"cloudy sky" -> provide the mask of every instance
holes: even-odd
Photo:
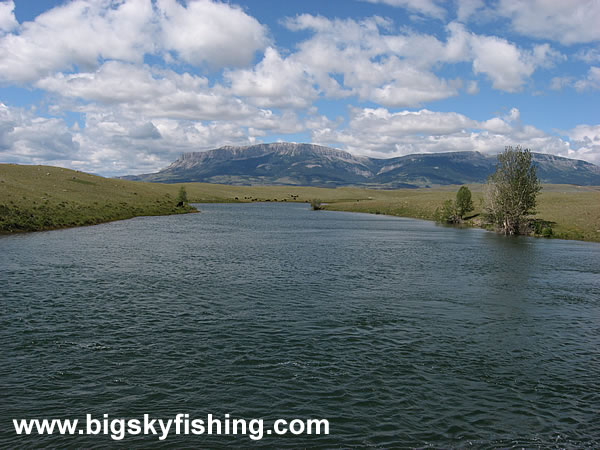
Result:
[[[109,176],[150,172],[164,167],[185,151],[199,151],[223,146],[279,141],[308,142],[340,148],[362,156],[389,157],[413,153],[473,150],[495,154],[508,145],[521,145],[538,151],[600,163],[600,0],[229,0],[89,0],[57,1],[0,0],[0,162],[57,165]]]

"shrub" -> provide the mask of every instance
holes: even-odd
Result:
[[[181,186],[179,190],[178,195],[176,199],[177,205],[179,207],[183,207],[188,202],[187,193],[184,186]]]
[[[458,215],[456,205],[454,201],[450,200],[446,200],[443,204],[441,208],[437,208],[434,213],[434,218],[436,222],[441,223],[451,224],[460,222],[460,219]]]

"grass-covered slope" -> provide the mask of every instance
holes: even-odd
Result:
[[[189,212],[194,209],[190,207],[177,208],[175,201],[179,187],[175,185],[164,185],[109,179],[58,167],[0,164],[0,232],[35,231],[95,224],[146,215],[162,215]]]

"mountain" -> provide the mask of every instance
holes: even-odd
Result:
[[[227,146],[203,152],[185,153],[168,167],[156,173],[122,177],[131,180],[169,183],[186,182],[201,182],[238,185],[295,185],[332,187],[349,185],[388,189],[485,182],[495,170],[497,157],[476,152],[456,152],[429,154],[418,154],[386,159],[380,159],[356,156],[344,151],[312,144],[272,143],[241,147]],[[545,183],[585,185],[600,185],[600,167],[588,162],[533,152],[533,159],[538,168],[538,177]]]

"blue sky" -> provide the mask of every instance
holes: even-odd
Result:
[[[361,155],[384,158],[422,152],[473,151],[496,154],[508,145],[521,145],[537,151],[600,163],[600,0],[575,1],[543,0],[315,0],[293,1],[253,0],[223,2],[214,0],[86,0],[33,2],[17,0],[0,2],[0,162],[57,165],[111,176],[155,171],[171,163],[181,152],[200,151],[223,146],[279,141],[309,142],[339,148]]]

